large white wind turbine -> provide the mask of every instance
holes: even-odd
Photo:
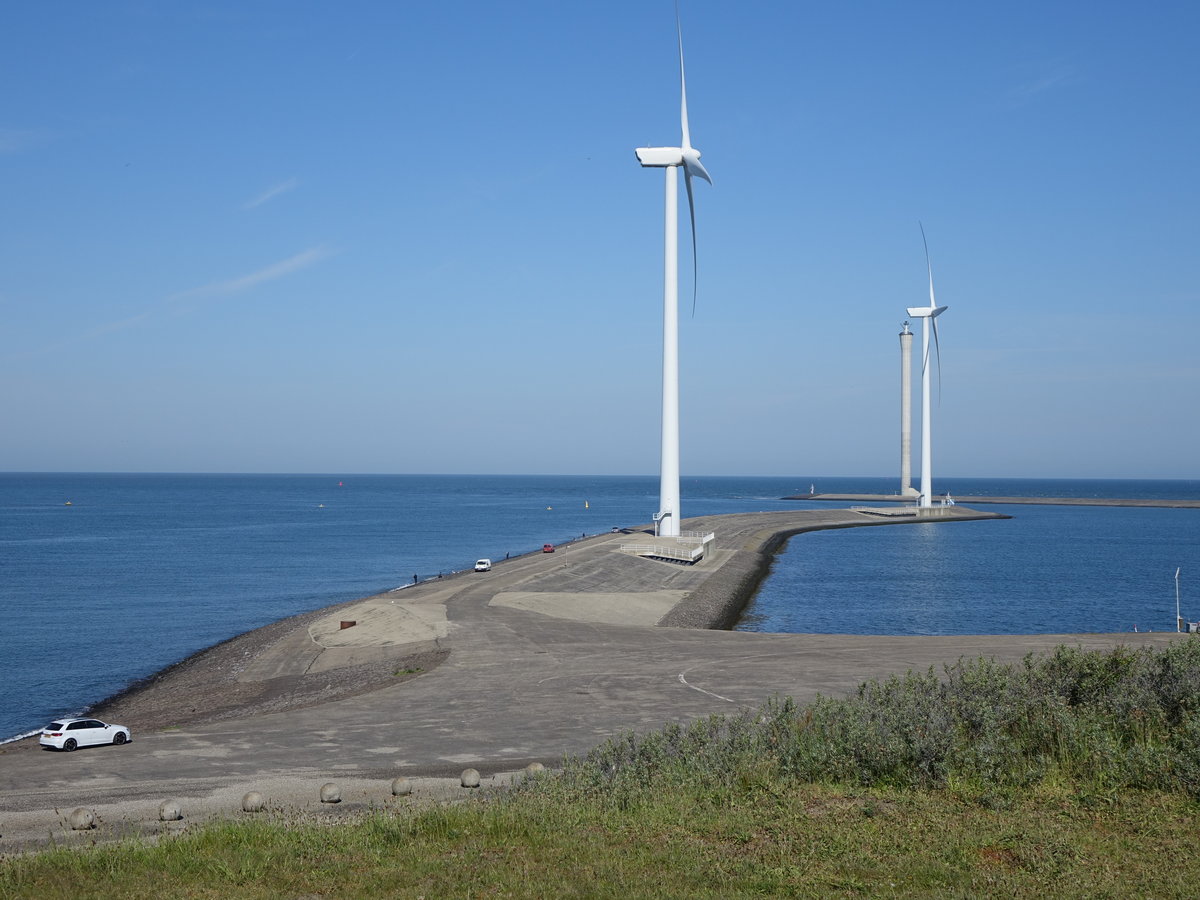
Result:
[[[711,178],[700,161],[700,152],[691,146],[688,119],[681,26],[676,6],[681,92],[681,146],[638,148],[635,152],[642,167],[661,167],[665,169],[665,230],[662,386],[662,431],[659,511],[654,516],[657,535],[678,537],[680,533],[678,311],[678,231],[677,168],[683,169],[690,214],[694,264],[693,285],[695,281],[696,230],[692,179],[694,175],[711,183]]]
[[[903,329],[899,336],[901,347],[901,478],[900,495],[904,497],[917,496],[917,492],[911,485],[911,369],[912,333],[909,329],[909,321],[903,322]]]
[[[932,329],[933,341],[938,357],[940,382],[940,346],[938,339],[936,319],[948,306],[937,307],[935,299],[931,263],[923,226],[919,223],[925,248],[929,285],[929,307],[907,308],[908,316],[923,319],[922,364],[922,438],[920,508],[928,508],[932,506],[931,410],[930,358],[930,334]]]

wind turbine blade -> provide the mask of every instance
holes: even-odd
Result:
[[[929,282],[930,302],[930,307],[933,308],[937,306],[934,295],[934,288],[930,256],[925,233],[923,229],[923,223],[919,222],[919,226],[921,231],[925,252]]]
[[[936,349],[938,378],[938,404],[940,409],[940,402],[942,391],[941,366],[940,361],[940,344],[938,338],[938,334],[937,321],[936,317],[931,317],[930,321],[932,325],[935,349]]]
[[[691,148],[684,148],[682,155],[684,167],[690,175],[701,178],[711,185],[712,180],[708,172],[699,160],[699,153]]]
[[[676,0],[675,7],[680,68],[681,94],[681,117],[682,147],[685,152],[691,148],[686,95],[686,85],[681,24],[678,1]]]
[[[694,318],[696,309],[698,285],[697,237],[692,179],[690,167],[684,166],[684,176],[690,216],[693,256],[693,298],[692,317]]]
[[[713,180],[699,159],[700,155],[691,145],[686,94],[686,81],[685,76],[681,27],[677,1],[676,6],[677,32],[680,61],[681,103],[681,130],[682,134],[681,151],[684,167],[690,175],[704,179],[711,185]]]

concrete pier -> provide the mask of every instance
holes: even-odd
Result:
[[[954,497],[956,502],[972,504],[1049,505],[1072,506],[1155,508],[1187,508],[1200,509],[1200,500],[1186,499],[1093,498],[1018,497],[1010,496],[970,496]],[[785,500],[811,500],[838,503],[876,503],[881,502],[910,503],[912,499],[894,494],[873,494],[819,493],[793,495],[781,498]]]
[[[642,731],[757,706],[773,694],[790,695],[801,701],[852,690],[865,679],[981,654],[1012,660],[1065,643],[1095,648],[1123,644],[1161,646],[1179,636],[1165,634],[906,637],[745,633],[710,629],[731,624],[764,575],[772,555],[791,536],[818,529],[861,527],[1007,527],[1001,520],[964,525],[964,521],[1006,518],[958,506],[935,519],[889,519],[837,508],[687,519],[684,528],[716,532],[715,548],[696,566],[683,566],[622,553],[621,543],[646,540],[642,531],[594,536],[558,549],[496,563],[491,573],[468,572],[335,607],[237,637],[96,713],[133,728],[132,744],[62,753],[44,752],[31,739],[0,747],[0,851],[32,845],[62,831],[58,810],[86,806],[111,828],[150,828],[163,798],[174,798],[188,809],[188,822],[219,813],[250,790],[263,793],[269,805],[316,803],[317,785],[333,779],[351,801],[369,783],[388,796],[395,778],[441,778],[454,787],[466,766],[489,778],[536,763],[551,765],[626,729]],[[206,718],[206,706],[241,696],[261,698],[219,719]],[[444,661],[427,671],[402,671],[400,662],[420,650]],[[382,666],[398,677],[367,683],[357,674]]]

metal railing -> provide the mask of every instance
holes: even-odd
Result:
[[[642,556],[651,556],[659,558],[678,560],[688,562],[695,562],[704,555],[704,545],[691,546],[681,545],[643,544],[623,544],[620,549],[624,552]]]

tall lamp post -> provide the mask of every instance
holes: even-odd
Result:
[[[1181,616],[1180,603],[1180,569],[1178,566],[1174,577],[1175,582],[1176,601],[1177,613],[1176,617],[1177,625],[1177,633],[1182,631],[1182,627],[1183,621]]]

